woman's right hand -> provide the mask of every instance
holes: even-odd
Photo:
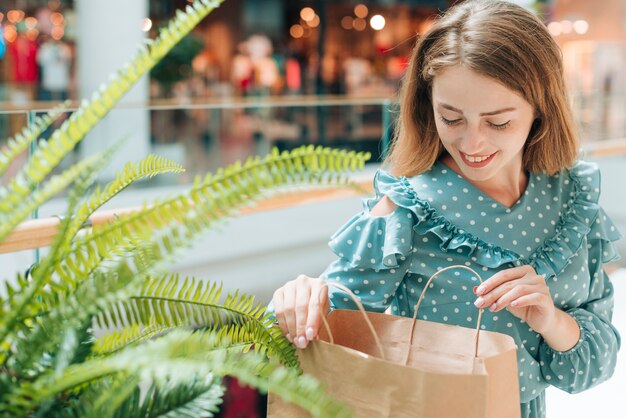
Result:
[[[328,289],[324,280],[309,277],[301,274],[297,279],[288,282],[274,292],[273,299],[275,314],[279,325],[286,338],[297,347],[302,349],[306,347],[308,342],[316,338],[322,321],[321,316],[327,314],[329,308]]]

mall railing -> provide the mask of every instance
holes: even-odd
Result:
[[[269,150],[273,145],[286,150],[302,144],[313,143],[372,152],[376,163],[385,152],[391,139],[395,110],[395,101],[385,98],[357,98],[341,96],[264,97],[221,100],[173,101],[169,100],[153,102],[148,106],[122,105],[111,112],[121,114],[139,109],[149,112],[150,127],[147,133],[153,153],[174,159],[191,168],[190,175],[164,181],[144,182],[143,186],[164,186],[190,182],[194,175],[203,173]],[[0,254],[43,247],[51,243],[59,223],[58,216],[24,221],[0,246]],[[327,191],[309,190],[298,194],[271,199],[253,209],[246,209],[242,213],[277,209],[304,203],[353,195],[355,191],[343,190]],[[49,102],[32,106],[29,110],[4,106],[0,112],[0,127],[17,129],[51,107]],[[626,155],[626,135],[621,139],[605,140],[585,143],[583,149],[586,158]],[[133,208],[123,208],[96,212],[86,226],[99,224]],[[358,182],[367,190],[371,190],[371,178],[361,178]],[[78,152],[69,159],[80,158]],[[84,141],[98,139],[87,137]],[[1,138],[9,136],[4,133]]]

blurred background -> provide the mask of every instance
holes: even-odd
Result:
[[[275,147],[288,148],[304,143],[331,144],[372,151],[378,158],[380,139],[388,133],[385,117],[393,117],[386,107],[391,105],[417,34],[427,29],[437,14],[454,2],[443,0],[366,1],[348,0],[228,0],[197,27],[126,98],[126,110],[115,111],[93,136],[99,139],[83,143],[86,154],[128,134],[132,136],[134,154],[156,150],[184,161],[190,176]],[[189,2],[182,0],[149,0],[93,2],[76,0],[2,0],[0,8],[0,57],[0,133],[5,139],[21,127],[29,115],[19,111],[50,108],[57,100],[86,98],[131,56],[145,38],[154,38],[163,24]],[[626,136],[626,72],[626,3],[622,0],[585,1],[581,0],[522,0],[516,1],[539,14],[562,49],[571,100],[584,141],[602,141]],[[184,175],[175,181],[187,181]]]
[[[105,182],[130,159],[137,160],[151,152],[181,162],[188,170],[181,176],[162,176],[140,183],[111,203],[112,207],[134,206],[188,186],[195,176],[274,148],[288,149],[304,144],[320,144],[370,152],[374,155],[364,175],[371,176],[388,144],[396,111],[396,93],[417,35],[425,31],[439,13],[456,2],[445,0],[226,0],[129,92],[120,105],[88,135],[65,165],[125,138],[120,156],[101,176]],[[65,117],[119,68],[180,9],[190,4],[185,0],[0,0],[0,146],[35,116],[66,99],[74,101]],[[515,1],[539,15],[562,50],[570,98],[583,144],[583,156],[600,164],[603,174],[603,205],[622,231],[626,231],[626,203],[620,179],[626,166],[626,0],[520,0]],[[348,197],[249,214],[233,221],[197,244],[173,266],[182,274],[224,281],[225,288],[242,288],[267,303],[274,289],[301,272],[316,277],[333,257],[325,244],[332,233],[361,207],[360,198]],[[596,389],[573,397],[551,389],[548,398],[548,417],[623,417],[626,405],[621,392],[626,382],[626,358],[623,354],[614,379]],[[230,409],[223,416],[251,417],[263,416],[263,399],[252,393],[238,399],[236,394],[246,390],[233,386]],[[626,334],[626,288],[623,264],[609,266],[617,291],[615,323]],[[0,256],[3,277],[25,270],[38,255],[31,250]],[[63,212],[64,200],[60,198],[47,203],[38,216],[52,216]],[[29,157],[25,152],[12,171]],[[626,246],[622,241],[620,249],[626,256]]]

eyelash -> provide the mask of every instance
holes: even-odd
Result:
[[[489,126],[497,130],[502,130],[506,128],[510,125],[510,121],[506,122],[498,125],[499,124],[494,124],[490,122],[488,122]],[[440,117],[441,121],[446,125],[449,126],[453,126],[457,125],[461,120],[460,119],[454,120],[449,120],[443,117]]]

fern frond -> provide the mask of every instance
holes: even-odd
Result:
[[[96,355],[108,355],[118,351],[128,346],[136,344],[152,338],[163,333],[173,330],[175,328],[168,326],[150,325],[146,326],[139,324],[134,324],[119,330],[113,330],[106,333],[94,341],[93,352]]]
[[[96,343],[98,353],[115,350],[171,328],[182,327],[200,327],[216,330],[218,338],[228,340],[234,343],[253,347],[255,351],[277,358],[284,364],[297,368],[298,362],[294,348],[273,323],[273,318],[266,313],[266,307],[254,302],[254,297],[236,292],[227,295],[224,302],[220,302],[222,287],[210,282],[190,278],[180,279],[178,275],[168,275],[158,278],[151,278],[145,281],[140,292],[129,299],[115,304],[97,317],[97,323],[102,329],[121,328],[123,330],[105,335],[103,340],[99,339]]]
[[[222,216],[225,210],[231,211],[247,202],[241,196],[250,197],[252,190],[260,194],[261,188],[256,181],[251,187],[246,182],[255,178],[251,171],[259,177],[265,176],[265,182],[279,184],[295,177],[288,175],[272,175],[280,169],[277,161],[284,162],[287,158],[276,153],[266,158],[267,164],[261,166],[265,169],[255,171],[248,168],[245,177],[241,175],[242,168],[219,172],[215,177],[209,176],[190,193],[191,203],[185,196],[180,197],[164,210],[143,210],[144,216],[140,218],[130,215],[104,227],[109,233],[93,232],[100,240],[90,240],[90,245],[80,247],[63,260],[72,281],[62,281],[72,287],[71,292],[61,296],[57,293],[40,293],[43,299],[55,294],[55,308],[26,336],[16,341],[12,366],[14,370],[30,372],[42,356],[53,349],[64,326],[78,326],[75,321],[106,310],[117,302],[138,294],[140,281],[150,274],[159,273],[167,257],[171,257],[176,251],[189,245],[191,240],[209,227],[215,218]],[[319,166],[319,156],[325,149],[311,149],[309,154],[303,148],[304,154],[295,154],[301,159],[303,168],[298,173],[313,181],[324,181],[323,176],[310,168]],[[236,297],[231,302],[235,308],[246,308],[246,303]],[[219,206],[223,202],[229,202],[230,207],[223,208]],[[281,342],[276,336],[274,341]],[[34,370],[35,375],[41,372]]]
[[[58,233],[54,241],[49,255],[43,259],[40,265],[32,271],[32,280],[13,297],[6,301],[0,298],[0,303],[7,314],[0,316],[0,341],[3,341],[16,325],[28,318],[32,318],[41,308],[41,298],[35,297],[41,290],[45,284],[51,267],[56,264],[73,237],[67,232],[72,218],[66,218],[61,221]],[[76,164],[64,172],[54,177],[43,187],[33,193],[21,207],[26,206],[26,208],[14,213],[15,219],[5,220],[6,224],[1,225],[0,229],[13,223],[19,222],[19,217],[26,215],[32,210],[50,197],[58,192],[59,188],[63,188],[75,181],[75,186],[69,194],[68,208],[69,214],[73,211],[79,198],[94,180],[94,173],[100,169],[110,161],[116,147],[110,147]]]
[[[18,273],[13,284],[8,280],[4,280],[5,291],[4,292],[5,296],[0,298],[0,318],[4,318],[7,314],[9,312],[13,311],[18,305],[18,301],[23,300],[20,296],[28,286],[30,282],[22,273]]]
[[[218,407],[222,402],[225,390],[221,384],[221,378],[210,375],[202,379],[198,379],[177,385],[167,383],[159,386],[153,384],[147,391],[145,395],[141,401],[139,388],[136,388],[132,396],[128,399],[118,408],[114,410],[113,418],[125,418],[130,417],[153,418],[179,418],[211,417],[218,411]]]
[[[71,402],[68,408],[60,414],[51,415],[64,418],[180,418],[211,417],[218,409],[224,395],[224,389],[221,383],[222,378],[211,375],[202,377],[198,376],[190,377],[187,382],[177,385],[166,383],[158,385],[154,383],[145,390],[141,391],[137,376],[125,374],[113,375],[90,384],[86,389],[81,391],[79,399]]]
[[[128,162],[121,172],[117,174],[114,180],[107,184],[103,190],[97,189],[77,210],[73,210],[73,205],[69,206],[66,218],[70,219],[68,224],[62,232],[64,240],[60,241],[58,245],[53,245],[44,263],[49,258],[51,261],[50,265],[58,265],[57,261],[71,250],[70,245],[72,240],[80,230],[91,215],[99,208],[131,184],[140,179],[153,177],[159,174],[171,172],[176,173],[184,172],[184,168],[178,164],[161,157],[150,155],[145,158],[133,164]],[[51,280],[46,283],[54,287],[55,283]],[[77,187],[83,190],[81,196],[86,191],[86,187]],[[48,276],[48,270],[44,274]],[[80,193],[82,190],[76,190]]]
[[[311,184],[323,184],[327,187],[348,184],[346,172],[362,168],[370,153],[357,153],[320,147],[304,146],[288,152],[279,153],[276,149],[262,160],[258,158],[248,159],[244,165],[237,163],[220,170],[214,175],[208,174],[203,180],[197,179],[191,190],[184,194],[156,202],[138,211],[120,216],[115,222],[96,228],[76,240],[71,251],[67,253],[66,261],[58,265],[55,273],[60,279],[55,288],[58,293],[54,298],[61,298],[72,291],[78,282],[101,263],[118,255],[120,239],[133,234],[140,241],[154,235],[155,231],[180,225],[179,233],[188,234],[191,227],[205,229],[217,221],[235,214],[242,207],[264,197],[267,191],[288,185]],[[174,237],[164,239],[165,250],[172,252],[171,243]],[[327,171],[319,171],[321,167],[327,167]],[[185,240],[177,239],[180,243],[185,244]]]
[[[36,117],[32,123],[26,126],[17,134],[13,137],[8,139],[4,148],[0,152],[0,175],[4,174],[14,159],[28,148],[30,144],[34,141],[68,108],[69,101],[55,107],[47,113]]]
[[[116,174],[115,179],[106,185],[103,190],[97,189],[85,203],[78,208],[75,215],[75,223],[79,228],[88,218],[88,217],[131,184],[138,180],[146,178],[151,178],[159,174],[168,173],[181,173],[185,171],[183,167],[179,164],[161,157],[152,155],[148,155],[147,157],[135,163],[127,163],[120,173]]]
[[[48,418],[108,418],[113,417],[115,410],[132,398],[138,395],[139,389],[137,385],[140,383],[138,376],[125,373],[117,373],[93,382],[87,383],[81,387],[76,388],[69,397],[57,397],[51,399],[63,399],[64,406],[59,410],[52,409],[44,412]],[[43,407],[37,407],[37,413],[41,414]],[[108,402],[108,407],[103,407],[103,402]]]
[[[48,253],[34,270],[32,275],[34,283],[41,283],[40,287],[50,284],[51,271],[53,268],[71,247],[71,243],[83,224],[85,220],[77,220],[74,214],[80,201],[92,185],[96,182],[98,174],[105,166],[109,164],[115,154],[119,149],[122,143],[120,140],[118,143],[102,151],[95,156],[96,160],[94,164],[82,171],[74,183],[68,194],[68,203],[65,216],[61,221],[57,233]],[[37,300],[42,299],[38,297]]]
[[[64,329],[69,327],[78,328],[86,321],[115,302],[128,298],[139,290],[141,280],[147,269],[152,270],[164,267],[156,261],[152,266],[142,265],[137,260],[141,253],[148,253],[153,249],[146,247],[138,246],[133,252],[109,265],[106,271],[96,271],[69,297],[34,323],[31,330],[24,335],[17,334],[11,334],[13,339],[12,354],[5,363],[16,372],[21,373],[35,375],[41,372],[41,358],[52,352],[59,343]]]
[[[0,188],[0,213],[9,213],[14,207],[16,199],[21,199],[29,193],[33,186],[40,183],[93,127],[108,113],[124,94],[184,37],[201,20],[220,4],[224,0],[195,0],[192,7],[186,8],[186,12],[178,14],[154,41],[141,48],[124,68],[111,78],[109,82],[93,95],[92,99],[83,103],[52,135],[49,141],[41,142],[31,158],[22,168],[6,187]]]
[[[101,155],[96,155],[85,159],[77,163],[62,173],[53,177],[39,188],[35,190],[28,190],[25,197],[21,195],[13,195],[7,199],[12,201],[13,208],[10,212],[4,213],[4,216],[0,216],[0,241],[6,238],[20,222],[27,218],[33,211],[53,196],[65,189],[77,179],[84,171],[88,170],[97,163]]]
[[[189,381],[190,377],[201,375],[234,376],[243,383],[256,387],[263,391],[270,390],[288,401],[296,404],[308,411],[315,417],[343,417],[352,416],[350,411],[327,395],[320,384],[309,375],[298,375],[296,371],[287,369],[254,352],[243,353],[228,347],[218,345],[210,333],[175,331],[162,338],[147,343],[139,347],[130,348],[112,356],[96,359],[80,364],[70,366],[60,376],[50,372],[31,383],[24,383],[6,396],[0,395],[0,412],[22,415],[44,400],[58,396],[77,386],[120,372],[138,375],[142,379],[154,380],[158,383],[166,381],[177,384]]]

